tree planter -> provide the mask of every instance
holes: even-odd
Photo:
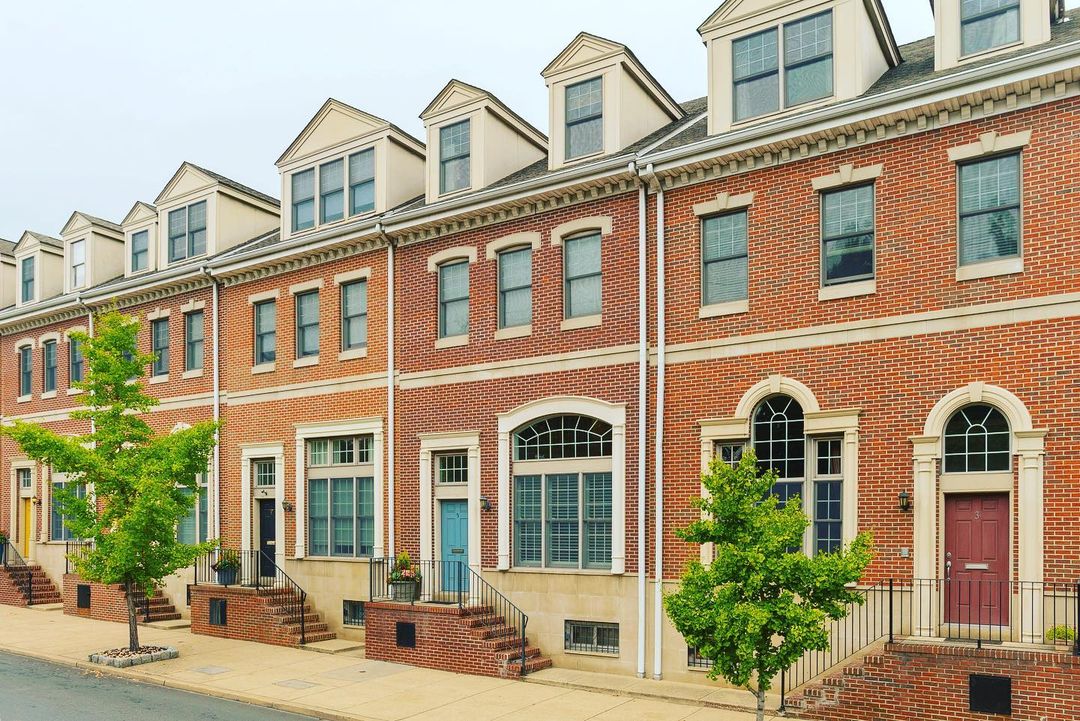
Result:
[[[89,661],[96,664],[109,666],[117,668],[124,668],[153,662],[178,658],[179,654],[177,649],[169,647],[143,647],[137,652],[132,652],[127,649],[114,649],[95,654],[89,655]]]
[[[420,599],[420,586],[419,582],[411,581],[394,581],[390,582],[392,600],[398,602],[412,602]]]
[[[227,569],[221,569],[216,571],[217,575],[218,583],[225,586],[235,585],[236,581],[237,581],[238,569],[234,568],[229,568]]]

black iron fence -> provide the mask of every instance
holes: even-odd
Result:
[[[25,599],[28,606],[33,605],[33,573],[14,545],[9,539],[2,547],[3,555],[3,566],[9,572],[9,576],[18,588]]]
[[[370,600],[375,601],[388,601],[413,604],[422,603],[454,605],[462,609],[469,609],[478,614],[486,614],[498,619],[505,630],[507,639],[513,639],[520,644],[521,675],[526,675],[527,631],[528,617],[525,613],[465,563],[461,561],[441,561],[433,560],[411,561],[409,574],[402,574],[394,559],[372,558],[371,562],[370,583]]]
[[[65,544],[65,574],[76,573],[76,560],[82,558],[93,549],[93,541],[67,541]]]
[[[780,675],[781,710],[792,691],[819,677],[882,640],[922,639],[973,644],[980,648],[987,644],[1054,646],[1080,656],[1080,583],[960,579],[891,579],[861,591],[863,603],[849,605],[846,616],[828,625],[829,648],[824,651],[807,652]]]
[[[260,550],[237,551],[229,549],[216,549],[197,560],[194,566],[194,585],[208,585],[235,586],[253,589],[275,597],[275,604],[282,609],[282,614],[288,619],[287,623],[299,625],[300,644],[306,644],[306,592],[277,565],[273,557]]]

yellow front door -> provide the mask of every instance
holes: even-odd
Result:
[[[32,503],[30,498],[23,498],[22,503],[21,530],[22,548],[21,552],[24,558],[30,556],[30,549],[32,534],[31,530],[33,526]]]

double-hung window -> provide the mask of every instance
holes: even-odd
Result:
[[[256,365],[275,362],[276,358],[276,301],[272,300],[255,303],[253,310],[254,316],[255,353],[254,361]]]
[[[169,374],[169,322],[167,318],[152,321],[151,326],[153,363],[152,376],[164,376]]]
[[[56,391],[57,385],[57,341],[50,340],[43,343],[42,347],[43,363],[43,392],[48,393]]]
[[[440,159],[440,195],[467,188],[471,182],[471,120],[465,120],[439,129]]]
[[[79,240],[71,243],[69,248],[70,260],[70,288],[75,289],[82,288],[86,282],[86,240]]]
[[[67,483],[63,481],[53,481],[52,486],[52,492],[50,496],[50,541],[63,541],[74,540],[74,534],[68,526],[69,516],[62,514],[60,504],[57,498],[56,491],[67,487]],[[85,498],[86,492],[86,486],[82,483],[75,485],[75,494],[77,498]]]
[[[204,314],[201,310],[186,314],[185,319],[185,371],[202,370],[204,361]]]
[[[499,328],[506,328],[530,325],[532,320],[532,248],[528,246],[506,250],[498,254],[499,304]]]
[[[823,286],[873,278],[875,274],[875,190],[873,184],[822,193],[821,199],[822,253],[822,276]]]
[[[291,184],[292,228],[293,232],[299,231],[314,227],[315,223],[315,170],[312,168],[292,175],[290,180]]]
[[[148,231],[144,230],[135,233],[131,236],[130,263],[131,272],[137,272],[145,270],[149,267],[149,256]]]
[[[19,348],[19,395],[22,397],[28,396],[32,394],[32,368],[33,360],[32,347],[28,345]]]
[[[21,260],[21,302],[25,303],[34,301],[35,291],[35,257],[28,257]]]
[[[374,550],[374,489],[373,440],[370,436],[309,440],[307,470],[308,518],[308,551],[311,556],[370,557]]]
[[[82,382],[84,375],[84,359],[81,342],[73,338],[69,340],[69,383]]]
[[[464,260],[445,263],[439,267],[438,293],[439,299],[439,337],[443,338],[463,336],[468,334],[469,310],[469,261]]]
[[[601,152],[603,148],[603,80],[600,76],[582,82],[567,86],[565,92],[565,106],[566,160],[575,159]]]
[[[342,350],[346,351],[366,347],[367,343],[368,315],[368,304],[367,283],[365,279],[342,284],[341,289],[342,321]]]
[[[349,156],[349,179],[350,215],[355,215],[372,212],[375,207],[375,151],[373,147]]]
[[[189,512],[180,521],[177,527],[177,539],[180,543],[192,545],[206,542],[208,535],[208,482],[206,473],[201,473],[198,478],[198,496]],[[194,493],[193,489],[184,487],[177,489],[182,495],[189,497]]]
[[[1021,158],[1019,154],[1012,154],[959,165],[959,265],[963,266],[988,261],[1020,256],[1021,188]]]
[[[1020,41],[1020,0],[961,0],[961,55],[966,56],[975,54]]]
[[[742,211],[729,214],[704,218],[701,222],[702,246],[702,305],[706,306],[726,302],[746,299],[748,295],[748,228],[747,213]]]
[[[563,244],[564,252],[564,316],[566,319],[598,315],[602,313],[602,285],[601,236],[598,232],[587,235],[566,239]]]
[[[828,11],[734,40],[733,44],[734,120],[738,122],[831,96],[834,84],[832,11]],[[783,59],[779,52],[783,47]]]
[[[295,294],[296,318],[296,358],[319,356],[319,294],[317,290]]]
[[[344,160],[340,159],[320,165],[319,170],[320,204],[320,223],[329,223],[342,219],[345,213],[344,202]]]
[[[174,262],[206,254],[206,201],[201,201],[173,211],[168,214],[169,254],[169,261]]]

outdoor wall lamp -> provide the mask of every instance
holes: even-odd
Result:
[[[39,505],[41,501],[38,497],[32,497],[30,500],[33,505]]]
[[[899,510],[906,513],[912,511],[912,500],[910,494],[905,490],[900,492],[898,497],[899,503]]]
[[[291,512],[295,509],[293,503],[283,499],[282,504],[282,509],[286,512]]]
[[[481,496],[479,500],[480,504],[481,511],[490,511],[492,507],[490,500],[485,496]]]

